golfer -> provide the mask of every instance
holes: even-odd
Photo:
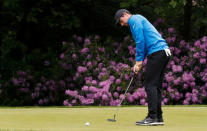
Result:
[[[166,42],[155,28],[146,18],[139,14],[131,14],[128,10],[124,9],[119,9],[115,14],[114,19],[115,17],[116,24],[119,24],[118,23],[122,26],[129,26],[131,32],[134,40],[136,44],[136,62],[133,69],[136,74],[139,72],[142,67],[142,63],[147,56],[147,61],[144,84],[146,93],[147,93],[148,107],[148,114],[144,120],[136,122],[136,125],[164,125],[161,106],[162,98],[162,83],[164,75],[164,71],[167,64],[171,55],[169,48]]]

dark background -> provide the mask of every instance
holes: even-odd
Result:
[[[28,66],[41,69],[40,64],[45,57],[55,57],[60,51],[62,41],[70,41],[73,35],[75,34],[83,37],[97,34],[101,36],[102,41],[109,37],[114,40],[118,41],[123,39],[123,37],[130,34],[129,30],[126,28],[122,28],[114,25],[114,13],[120,8],[125,8],[133,13],[138,13],[143,15],[152,23],[159,18],[164,19],[165,23],[162,24],[162,28],[166,29],[173,26],[177,31],[178,37],[187,41],[200,38],[207,34],[207,8],[206,0],[194,0],[198,3],[192,3],[192,0],[135,0],[128,1],[122,0],[44,0],[0,0],[0,58],[1,66],[0,64],[1,79],[9,79],[13,71],[23,68]],[[48,56],[43,55],[49,52]]]

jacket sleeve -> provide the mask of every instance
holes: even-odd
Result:
[[[140,20],[136,20],[138,21],[135,21],[132,28],[133,28],[133,34],[132,32],[134,40],[136,44],[136,61],[144,61],[145,55],[145,40],[144,36],[143,27]]]

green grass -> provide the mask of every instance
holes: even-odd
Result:
[[[119,111],[117,115],[117,122],[113,123],[105,120],[109,118],[113,118],[113,115],[116,108],[112,107],[75,107],[71,108],[59,107],[46,107],[42,108],[38,107],[0,107],[0,131],[137,131],[135,130],[144,131],[203,131],[207,130],[207,106],[167,106],[163,107],[165,126],[155,126],[151,127],[137,126],[135,125],[135,121],[142,120],[146,115],[147,111],[147,107],[139,106],[132,106],[130,107],[122,107]],[[85,126],[85,122],[90,122],[90,126]]]

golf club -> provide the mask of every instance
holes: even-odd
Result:
[[[134,75],[133,75],[127,88],[124,94],[124,96],[121,101],[119,107],[117,108],[115,113],[114,114],[114,118],[112,119],[106,119],[111,122],[116,122],[116,117],[117,113],[119,110],[123,101],[125,98],[127,92],[134,78]]]

